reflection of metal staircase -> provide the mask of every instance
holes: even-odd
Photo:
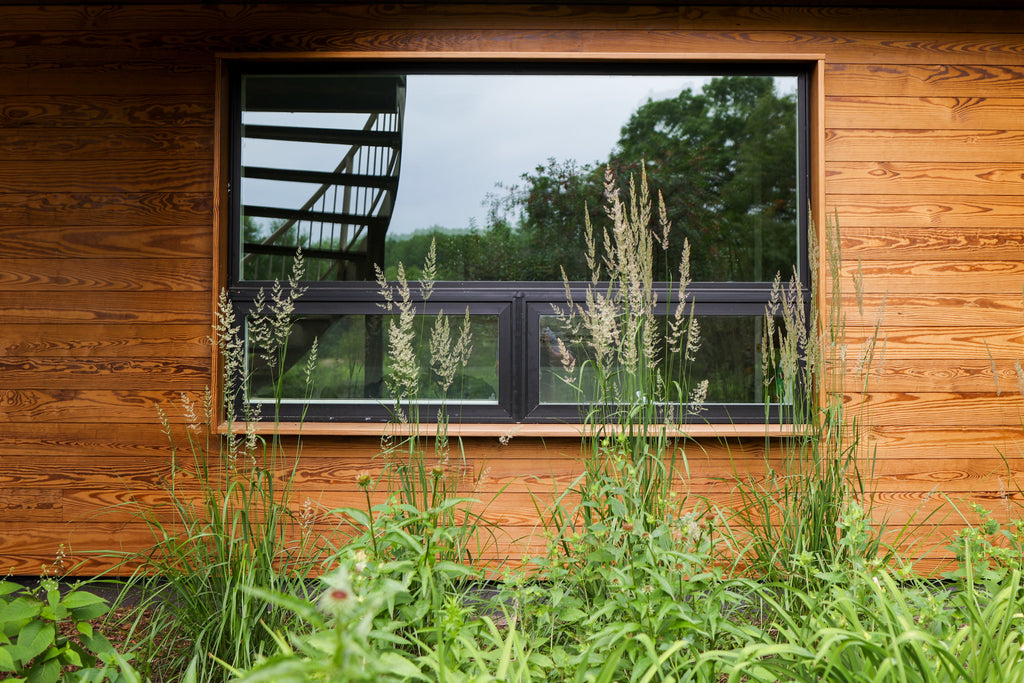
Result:
[[[242,178],[281,183],[280,187],[317,186],[304,203],[294,202],[289,206],[262,205],[243,193],[243,217],[273,220],[272,227],[256,241],[243,241],[243,278],[260,280],[287,277],[297,247],[301,246],[306,262],[306,280],[373,280],[373,263],[383,266],[386,235],[398,187],[404,109],[405,77],[393,75],[334,75],[305,77],[260,77],[257,83],[250,82],[245,93],[245,111],[314,114],[368,114],[362,127],[337,128],[321,126],[251,124],[243,125],[243,139],[293,143],[287,156],[293,166],[312,142],[319,150],[336,148],[342,158],[332,171],[273,167],[270,163],[242,166]]]

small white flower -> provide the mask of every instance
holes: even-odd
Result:
[[[318,606],[325,612],[336,616],[340,616],[359,600],[353,591],[347,570],[343,568],[339,569],[323,577],[323,582],[328,585],[318,601]]]

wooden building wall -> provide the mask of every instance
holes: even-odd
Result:
[[[886,357],[872,368],[868,394],[855,391],[861,380],[850,374],[850,406],[863,406],[877,454],[875,487],[898,523],[935,509],[942,494],[983,503],[1003,515],[1015,514],[1024,463],[1022,405],[1014,363],[1023,356],[1024,312],[1024,11],[760,8],[342,5],[248,6],[206,3],[198,5],[0,5],[0,459],[0,573],[35,574],[64,544],[79,573],[92,574],[110,561],[89,551],[139,548],[147,542],[147,531],[121,502],[159,502],[159,484],[170,468],[170,451],[156,409],[165,406],[180,438],[185,420],[174,406],[182,394],[198,401],[212,380],[210,334],[218,262],[214,192],[216,54],[243,52],[290,54],[348,51],[665,52],[702,56],[784,54],[824,58],[822,149],[816,150],[817,212],[838,215],[844,251],[844,306],[849,318],[850,364],[880,315]],[[542,539],[535,529],[532,494],[566,486],[577,472],[574,439],[518,436],[502,447],[495,432],[466,440],[468,488],[486,502],[514,556]],[[330,506],[358,502],[356,475],[377,466],[378,438],[337,433],[307,438],[298,472],[300,495]],[[689,450],[692,494],[726,495],[733,470],[756,475],[764,470],[760,440],[706,440]],[[959,519],[934,516],[920,533],[925,550]],[[854,300],[853,273],[863,273],[863,313]]]

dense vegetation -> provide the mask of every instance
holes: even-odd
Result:
[[[419,433],[418,398],[442,396],[466,360],[472,332],[439,316],[427,338],[411,332],[421,321],[405,297],[407,282],[382,283],[394,316],[386,386],[398,418],[413,426],[407,437],[382,441],[378,475],[358,475],[366,504],[328,513],[345,534],[323,535],[292,492],[302,442],[292,451],[277,433],[257,436],[247,402],[253,379],[235,313],[224,297],[216,337],[225,365],[224,404],[238,433],[210,434],[215,401],[177,406],[196,430],[172,450],[176,471],[167,486],[171,517],[140,509],[154,532],[154,545],[144,554],[123,557],[124,567],[139,567],[124,589],[143,600],[118,611],[133,634],[116,649],[103,635],[105,606],[82,586],[63,597],[51,578],[33,593],[0,581],[0,670],[15,680],[221,681],[706,681],[1024,681],[1024,518],[1003,527],[979,508],[980,525],[966,528],[950,542],[957,558],[937,577],[924,578],[899,554],[900,529],[888,529],[872,507],[869,456],[858,440],[861,426],[842,404],[842,311],[806,318],[795,285],[778,280],[763,326],[779,352],[765,355],[762,374],[773,395],[790,395],[797,429],[792,437],[764,443],[779,456],[760,478],[737,471],[731,503],[715,504],[687,493],[687,451],[696,446],[673,429],[684,410],[699,414],[707,383],[684,367],[679,384],[665,384],[654,349],[674,345],[688,362],[700,347],[700,326],[684,305],[672,312],[668,326],[653,310],[650,274],[658,261],[642,174],[625,202],[610,176],[601,184],[608,224],[600,247],[630,255],[628,260],[605,259],[612,288],[597,287],[562,320],[566,330],[586,331],[592,350],[582,367],[564,366],[567,386],[588,382],[581,456],[583,474],[565,490],[536,501],[548,542],[545,551],[519,565],[489,570],[473,565],[494,532],[478,502],[460,497],[459,443],[446,435],[443,408],[435,437]],[[281,400],[294,302],[302,294],[300,261],[290,287],[273,290],[250,320],[251,352],[262,358],[271,395]],[[304,364],[305,392],[313,392],[315,353]],[[834,230],[826,261],[838,267]],[[186,480],[200,483],[198,498],[178,484]],[[440,387],[423,387],[423,364]],[[678,103],[698,107],[713,92]],[[654,102],[650,117],[669,117]],[[422,271],[435,272],[433,250]],[[387,493],[384,503],[373,504],[374,491]],[[738,172],[721,182],[746,183]],[[425,353],[414,347],[429,337]]]

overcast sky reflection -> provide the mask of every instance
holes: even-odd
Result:
[[[550,158],[587,163],[605,161],[618,139],[621,128],[635,109],[649,99],[672,97],[688,86],[697,92],[706,78],[667,76],[627,76],[409,75],[398,202],[388,234],[406,233],[436,224],[455,229],[485,224],[488,194],[496,192],[496,184],[511,185]]]
[[[711,77],[668,75],[462,75],[412,74],[407,77],[406,105],[397,202],[387,234],[398,235],[437,225],[448,228],[485,227],[490,194],[504,194],[497,184],[509,187],[550,159],[588,164],[606,161],[631,114],[646,101],[669,98],[688,88],[697,93]],[[345,153],[336,146],[243,139],[243,165],[331,171]],[[243,203],[299,208],[317,186],[246,178],[243,182]],[[258,112],[243,112],[243,123],[359,128],[366,115]],[[796,78],[776,78],[777,91],[794,92]]]

